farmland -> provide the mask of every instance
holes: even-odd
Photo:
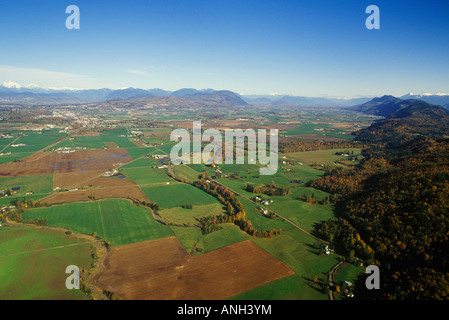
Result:
[[[184,300],[223,299],[272,281],[293,274],[292,270],[265,252],[256,245],[250,241],[244,241],[195,257],[189,257],[179,242],[176,238],[168,238],[158,240],[114,248],[108,256],[105,262],[106,269],[95,280],[99,286],[116,293],[120,299],[179,299]],[[227,281],[232,276],[233,282]],[[118,274],[125,275],[118,278]],[[211,292],[210,288],[215,288]]]
[[[214,167],[203,164],[175,165],[154,155],[168,155],[175,143],[168,140],[174,125],[191,129],[191,123],[173,114],[157,117],[160,126],[86,130],[59,133],[55,128],[41,133],[29,131],[2,141],[4,150],[15,148],[15,152],[0,157],[0,188],[11,189],[11,196],[0,198],[0,204],[8,208],[16,200],[38,200],[45,205],[38,208],[26,208],[19,216],[28,221],[45,221],[48,227],[29,227],[24,240],[35,237],[46,230],[54,236],[55,228],[66,228],[77,234],[94,235],[103,241],[107,241],[112,249],[105,257],[105,269],[95,277],[95,283],[98,288],[107,290],[122,299],[326,299],[326,292],[321,286],[328,272],[340,259],[339,254],[323,255],[319,241],[306,232],[313,232],[316,223],[333,217],[333,205],[318,203],[327,199],[329,194],[310,187],[310,182],[325,175],[323,167],[315,164],[350,167],[335,163],[348,159],[340,153],[347,152],[353,157],[360,156],[360,148],[347,148],[279,154],[279,169],[274,175],[266,176],[260,175],[258,161],[242,164],[220,164]],[[268,122],[259,117],[248,123],[236,119],[236,115],[217,120],[203,120],[204,128],[250,127],[250,123],[261,128],[281,128],[286,135],[303,135],[313,140],[321,134],[315,128],[326,127],[321,136],[336,139],[342,130],[347,132],[359,123],[334,124],[326,126],[312,115],[300,120],[311,123],[303,125],[296,121],[289,123],[288,118],[272,116]],[[265,238],[253,236],[234,223],[220,222],[210,233],[204,230],[200,222],[201,218],[226,215],[226,206],[216,197],[192,185],[202,173],[233,191],[245,210],[245,217],[256,230],[278,230],[279,234]],[[35,259],[60,259],[62,263],[70,254],[79,255],[86,253],[86,265],[92,264],[92,247],[82,245],[52,252],[58,257],[47,257],[47,251],[34,251]],[[271,184],[289,189],[288,194],[269,196],[248,191],[247,186],[259,187]],[[33,297],[75,299],[86,299],[87,295],[64,293],[62,289],[50,295],[36,289]],[[338,279],[353,279],[360,271],[349,266],[342,270]],[[253,202],[256,196],[272,200],[268,206]],[[10,256],[8,266],[24,262],[17,256]],[[25,143],[22,147],[9,147],[14,138]],[[19,299],[32,297],[19,289],[15,297]],[[264,214],[261,205],[278,215],[271,216]],[[114,113],[113,121],[121,121],[122,113]],[[119,268],[126,270],[127,276],[118,278]],[[145,281],[137,281],[136,274],[143,274]],[[152,271],[161,269],[165,265],[164,271],[157,275]],[[149,204],[157,204],[153,212]],[[66,276],[53,271],[60,278]],[[42,274],[52,282],[50,275]],[[75,238],[65,237],[70,242]],[[307,202],[310,197],[315,201]],[[216,289],[208,290],[211,285]]]
[[[217,203],[217,200],[212,196],[192,186],[184,184],[175,184],[173,185],[156,186],[144,187],[142,189],[143,191],[151,201],[158,203],[161,208],[167,209],[181,206],[187,204],[192,204],[193,206],[210,204]],[[174,194],[177,197],[173,197]]]
[[[25,212],[24,218],[29,219],[43,219],[47,220],[49,226],[60,227],[66,228],[78,233],[91,234],[96,233],[101,237],[115,245],[120,245],[160,238],[172,235],[171,230],[167,227],[156,222],[148,209],[132,206],[129,201],[112,199],[94,202],[65,204],[60,206],[34,209]]]
[[[66,275],[64,272],[67,266],[73,264],[77,265],[81,268],[89,269],[92,263],[93,245],[87,240],[65,235],[63,231],[18,227],[0,228],[0,283],[0,299],[22,300],[39,299],[55,299],[72,300],[87,299],[87,296],[78,290],[67,290],[65,286]]]

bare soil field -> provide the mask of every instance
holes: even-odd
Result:
[[[53,186],[54,189],[58,187],[63,189],[66,188],[71,188],[79,185],[104,173],[106,170],[91,170],[89,171],[79,172],[59,173],[54,175]]]
[[[32,175],[55,174],[73,172],[83,172],[95,170],[107,171],[119,164],[123,164],[132,161],[132,159],[125,149],[103,149],[99,150],[84,150],[66,154],[58,154],[55,152],[39,152],[25,158],[18,162],[12,162],[0,165],[0,177],[7,177],[27,175]]]
[[[55,165],[57,162],[57,153],[53,152],[39,152],[24,158],[19,161],[15,162],[11,162],[0,165],[0,177],[10,177],[26,175],[34,175],[53,174]]]
[[[104,142],[104,143],[107,147],[109,149],[117,149],[120,147],[114,142]]]
[[[114,292],[120,299],[127,300],[201,300],[208,299],[215,300],[227,298],[275,280],[294,274],[294,271],[249,240],[230,245],[214,251],[193,257],[189,256],[175,236],[162,239],[115,247],[109,252],[104,261],[105,268],[94,278],[94,283],[103,289]]]
[[[135,199],[141,201],[149,201],[149,200],[139,187],[131,181],[127,181],[133,184],[129,184],[125,183],[123,185],[113,186],[108,186],[96,189],[92,189],[71,191],[56,193],[45,198],[40,201],[50,204],[60,204],[64,203],[86,201],[107,199],[110,198],[114,198]],[[125,182],[126,180],[122,180]]]

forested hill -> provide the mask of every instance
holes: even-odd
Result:
[[[322,223],[316,226],[316,235],[333,242],[336,248],[352,260],[354,256],[379,265],[381,274],[381,290],[366,290],[363,276],[356,287],[356,298],[369,299],[449,299],[449,142],[447,138],[449,118],[448,113],[441,107],[420,102],[397,110],[384,119],[361,131],[357,138],[368,143],[369,147],[364,150],[365,159],[356,169],[329,168],[323,177],[312,182],[313,187],[332,193],[336,206],[336,218]]]
[[[358,132],[356,140],[367,142],[382,142],[391,143],[390,147],[395,145],[399,145],[412,140],[417,136],[436,138],[443,138],[449,135],[449,112],[445,108],[435,105],[429,104],[423,101],[415,100],[400,100],[395,103],[396,106],[403,106],[396,108],[386,116],[386,119],[380,120],[369,127]],[[388,109],[382,104],[378,104],[377,108],[384,110]],[[384,104],[391,107],[391,100],[387,100]]]

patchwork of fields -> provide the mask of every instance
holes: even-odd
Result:
[[[172,171],[186,183],[171,179],[158,160],[147,156],[153,154],[168,154],[175,143],[168,141],[169,130],[146,130],[141,141],[155,144],[149,147],[130,139],[128,130],[120,129],[69,137],[54,130],[42,134],[31,132],[20,137],[13,143],[24,143],[18,148],[9,145],[13,139],[5,139],[0,146],[14,153],[0,157],[0,189],[11,189],[11,196],[0,198],[0,206],[9,206],[13,200],[40,200],[49,206],[24,210],[22,219],[45,220],[50,228],[16,227],[0,227],[0,298],[25,299],[87,299],[82,292],[65,290],[65,267],[72,263],[90,269],[96,250],[90,244],[77,237],[70,236],[52,228],[64,228],[80,234],[95,235],[111,244],[112,249],[105,257],[103,270],[94,278],[97,287],[113,292],[121,299],[327,299],[327,295],[310,283],[315,276],[322,278],[338,261],[339,255],[323,256],[316,241],[281,217],[270,218],[261,212],[260,206],[249,199],[258,195],[245,190],[245,184],[263,185],[272,183],[290,188],[288,195],[267,197],[274,201],[267,207],[310,232],[316,222],[333,217],[332,206],[302,201],[308,195],[319,201],[325,199],[329,194],[307,187],[307,183],[322,176],[325,172],[309,165],[315,161],[330,164],[342,157],[335,155],[336,150],[291,153],[279,158],[279,170],[274,176],[259,176],[259,165],[247,164],[236,165],[224,164],[219,166],[222,174],[217,181],[238,193],[237,198],[244,206],[247,218],[257,230],[282,230],[282,234],[266,239],[253,237],[232,223],[221,223],[215,231],[205,234],[198,225],[198,218],[223,214],[226,208],[215,197],[191,185],[203,171],[214,175],[215,169],[203,164],[172,166]],[[290,134],[305,134],[314,128],[285,126]],[[159,206],[158,217],[147,207],[139,203],[153,201]],[[352,278],[359,272],[348,267],[345,272]],[[350,149],[357,155],[361,152],[357,149]]]

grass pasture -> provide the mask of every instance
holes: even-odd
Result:
[[[67,290],[65,283],[67,276],[65,270],[68,265],[76,265],[82,268],[89,269],[92,262],[93,245],[82,239],[66,235],[61,231],[39,228],[11,227],[13,228],[0,228],[0,284],[0,299],[22,300],[45,299],[69,300],[88,299],[80,290]]]
[[[169,177],[164,169],[153,168],[147,167],[141,168],[129,168],[121,169],[120,172],[124,174],[128,179],[133,180],[137,184],[141,186],[146,186],[156,184],[165,184],[168,182],[173,183],[177,183]]]
[[[29,156],[33,154],[33,152],[19,152],[17,153],[11,152],[11,154],[7,155],[0,156],[0,164],[2,164],[14,161],[15,160],[19,160]]]
[[[317,252],[315,241],[299,230],[295,227],[272,239],[251,238],[251,240],[276,258],[283,262],[295,271],[294,275],[277,280],[235,296],[230,299],[241,300],[328,300],[328,295],[317,284],[313,283],[314,275],[321,281],[327,281],[327,274],[332,267],[338,263],[340,257],[336,255],[319,255]]]
[[[214,197],[199,189],[187,184],[172,184],[170,185],[154,186],[146,187],[142,187],[142,190],[150,200],[155,202],[163,209],[175,208],[187,204],[192,204],[193,206],[219,203]]]
[[[203,217],[211,215],[217,215],[223,213],[223,209],[221,203],[213,203],[211,204],[200,205],[196,205],[191,209],[186,209],[182,207],[176,207],[168,209],[165,209],[159,212],[162,218],[166,219],[168,221],[180,224],[183,223],[190,223],[192,224],[197,223],[197,218]]]
[[[20,187],[20,190],[14,191],[12,190],[13,195],[20,195],[24,194],[28,192],[34,192],[34,194],[48,193],[52,192],[53,188],[53,175],[34,175],[32,176],[28,176],[8,177],[0,178],[0,189],[11,188],[9,189]]]
[[[60,139],[66,136],[66,134],[57,132],[57,130],[48,130],[41,132],[25,131],[23,136],[21,137],[3,151],[5,153],[9,152],[13,153],[25,153],[36,152],[50,145]],[[20,146],[14,147],[11,145],[19,145],[23,144],[26,146]]]
[[[286,153],[285,156],[289,157],[306,164],[311,164],[315,162],[324,164],[328,165],[332,164],[336,161],[343,160],[348,160],[348,157],[334,154],[338,151],[341,152],[347,150],[351,152],[355,155],[360,155],[362,149],[352,148],[346,149],[334,149],[314,151],[310,151],[290,153]]]
[[[46,219],[49,226],[69,228],[75,232],[86,234],[91,234],[95,232],[100,236],[115,245],[122,245],[137,242],[162,238],[173,235],[171,230],[166,226],[159,223],[154,220],[149,210],[145,208],[132,206],[128,200],[109,199],[93,202],[65,204],[63,205],[34,209],[26,211],[22,216],[26,219]]]

